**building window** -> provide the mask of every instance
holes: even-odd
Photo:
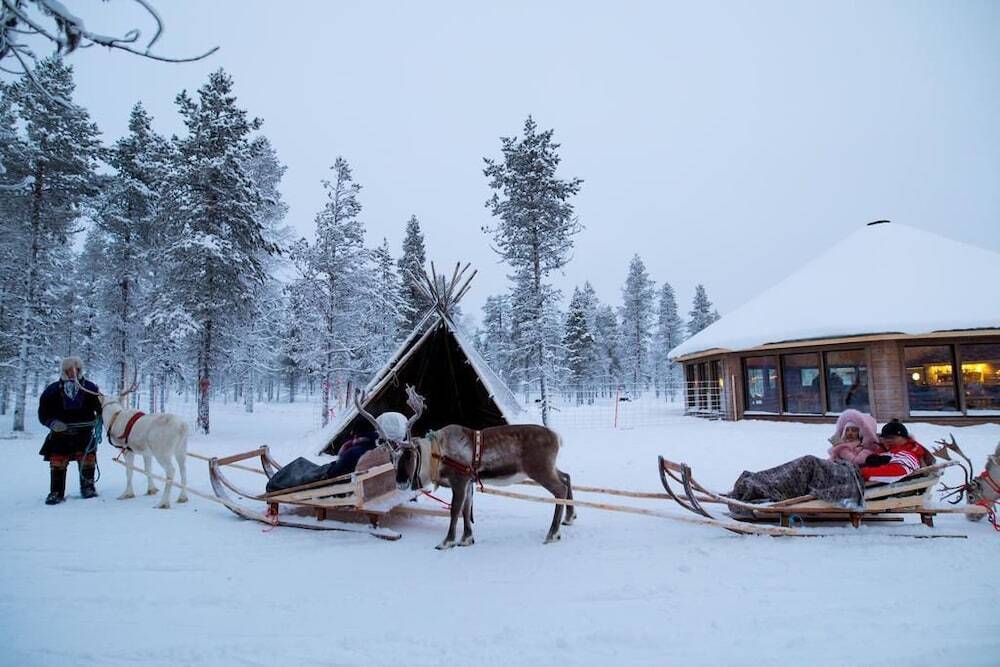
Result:
[[[708,366],[710,386],[708,391],[709,397],[709,410],[714,413],[721,412],[721,392],[723,383],[721,369],[721,361],[715,360],[710,362]]]
[[[951,346],[947,345],[931,346],[905,347],[905,367],[907,388],[911,413],[920,412],[958,412],[958,405]]]
[[[685,364],[685,371],[686,389],[685,393],[686,403],[686,408],[691,409],[695,407],[696,401],[696,393],[695,368],[694,364]]]
[[[825,353],[825,358],[827,393],[827,408],[829,412],[839,413],[851,407],[865,413],[871,412],[868,387],[868,373],[866,355],[863,349],[852,350],[830,351]]]
[[[820,361],[818,353],[782,354],[782,383],[783,387],[785,412],[792,413],[818,414],[822,412]]]
[[[965,344],[959,346],[962,382],[967,414],[972,415],[986,413],[996,414],[1000,409],[1000,344]]]
[[[778,365],[776,356],[762,356],[744,358],[744,372],[746,392],[746,411],[757,412],[780,413],[778,385]]]

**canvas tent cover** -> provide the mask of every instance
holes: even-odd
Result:
[[[408,417],[412,412],[406,404],[405,386],[412,385],[426,401],[425,412],[412,429],[416,435],[451,424],[458,424],[477,429],[527,421],[528,416],[504,382],[496,375],[475,349],[468,337],[446,316],[432,310],[381,370],[371,380],[366,389],[365,410],[376,416],[388,411],[400,412]],[[330,426],[321,431],[319,438],[310,449],[319,454],[334,454],[344,442],[358,432],[371,430],[368,423],[351,404]]]
[[[933,332],[1000,328],[1000,300],[995,293],[1000,281],[1000,254],[896,223],[883,223],[863,227],[779,283],[738,308],[673,349],[668,355],[673,359],[710,350],[732,351],[792,341],[889,333],[919,335]]]

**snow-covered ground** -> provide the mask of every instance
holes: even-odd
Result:
[[[72,474],[66,503],[52,508],[42,504],[48,485],[47,467],[36,454],[43,435],[39,429],[28,437],[3,441],[4,520],[0,525],[0,663],[13,665],[364,664],[660,664],[901,664],[996,665],[1000,651],[999,583],[995,574],[1000,538],[986,522],[970,523],[960,516],[939,516],[933,534],[967,534],[969,539],[906,539],[889,533],[928,534],[919,524],[823,528],[836,536],[811,539],[751,537],[659,519],[583,509],[560,543],[542,546],[551,506],[477,495],[476,546],[444,552],[433,550],[445,531],[443,518],[406,519],[390,524],[405,535],[396,543],[361,535],[274,528],[240,520],[221,506],[195,498],[168,511],[154,510],[155,498],[115,501],[124,486],[124,470],[111,462],[112,449],[102,445],[100,498],[83,502]],[[730,423],[675,417],[668,424],[632,429],[564,429],[561,465],[577,483],[657,491],[656,454],[690,462],[702,482],[725,490],[741,470],[767,467],[805,453],[822,454],[830,426],[752,422]],[[231,453],[269,442],[280,460],[296,456],[314,425],[310,405],[260,405],[251,417],[235,406],[213,406],[213,435],[193,438],[189,449],[201,453]],[[990,425],[952,429],[917,424],[910,429],[925,445],[952,431],[979,467],[1000,438],[1000,426]],[[208,491],[205,463],[191,460],[191,486]],[[661,500],[643,504],[674,512]],[[261,479],[246,473],[247,486]]]

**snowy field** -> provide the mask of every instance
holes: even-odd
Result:
[[[28,437],[3,440],[5,512],[0,529],[0,662],[6,665],[298,665],[577,664],[811,664],[996,665],[1000,651],[999,583],[995,575],[1000,538],[986,522],[973,524],[958,516],[938,516],[934,534],[967,534],[969,539],[907,539],[889,533],[928,534],[919,523],[823,528],[836,536],[811,539],[751,537],[661,519],[584,510],[556,545],[541,544],[551,516],[551,506],[477,495],[476,546],[444,552],[433,550],[445,532],[444,518],[408,519],[389,524],[405,535],[396,543],[362,535],[265,528],[197,497],[168,511],[153,509],[154,499],[115,500],[124,486],[124,470],[111,462],[112,448],[102,444],[100,498],[83,502],[71,468],[67,502],[52,508],[41,503],[48,489],[48,468],[36,454],[43,435],[38,426]],[[631,429],[564,429],[561,465],[578,483],[658,492],[656,454],[689,462],[702,482],[725,491],[741,470],[767,467],[805,453],[823,454],[830,425],[713,422],[676,416],[663,425]],[[191,439],[190,451],[209,454],[234,453],[267,442],[281,461],[297,455],[314,427],[310,404],[261,406],[249,417],[236,406],[213,406],[213,435]],[[979,467],[1000,438],[1000,425],[948,428],[917,424],[910,429],[926,445],[952,431]],[[190,460],[191,485],[208,492],[206,464]],[[261,477],[233,475],[249,486]],[[673,511],[664,501],[642,505]]]

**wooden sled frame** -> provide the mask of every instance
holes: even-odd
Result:
[[[274,525],[320,530],[334,530],[352,532],[365,532],[382,539],[397,540],[402,536],[397,532],[378,527],[382,518],[391,513],[439,516],[448,514],[441,510],[405,506],[416,494],[396,490],[394,467],[387,463],[358,473],[354,472],[337,477],[267,493],[253,493],[234,484],[223,472],[224,465],[264,475],[269,479],[282,467],[270,454],[267,445],[256,449],[230,456],[208,458],[211,485],[216,496],[226,507],[241,517]],[[245,507],[234,500],[230,492],[243,498],[263,502],[268,507],[264,513]],[[259,459],[261,470],[238,464],[253,459]],[[289,515],[312,516],[313,521],[292,519]],[[281,505],[292,506],[284,513],[279,512]]]
[[[886,484],[869,482],[864,491],[865,508],[860,511],[852,511],[838,505],[817,499],[810,495],[770,503],[746,503],[712,491],[698,483],[692,475],[690,466],[684,463],[676,463],[658,456],[661,482],[671,499],[687,510],[705,517],[714,518],[703,505],[710,504],[723,504],[740,511],[729,513],[733,518],[743,521],[776,521],[786,527],[797,521],[849,521],[856,529],[865,521],[903,521],[904,514],[917,514],[925,525],[933,528],[933,517],[939,513],[955,513],[974,514],[979,512],[972,508],[949,508],[930,506],[928,502],[932,489],[940,480],[945,469],[957,463],[953,462],[941,463],[919,469],[898,481]],[[671,480],[680,486],[682,490],[674,490]]]

